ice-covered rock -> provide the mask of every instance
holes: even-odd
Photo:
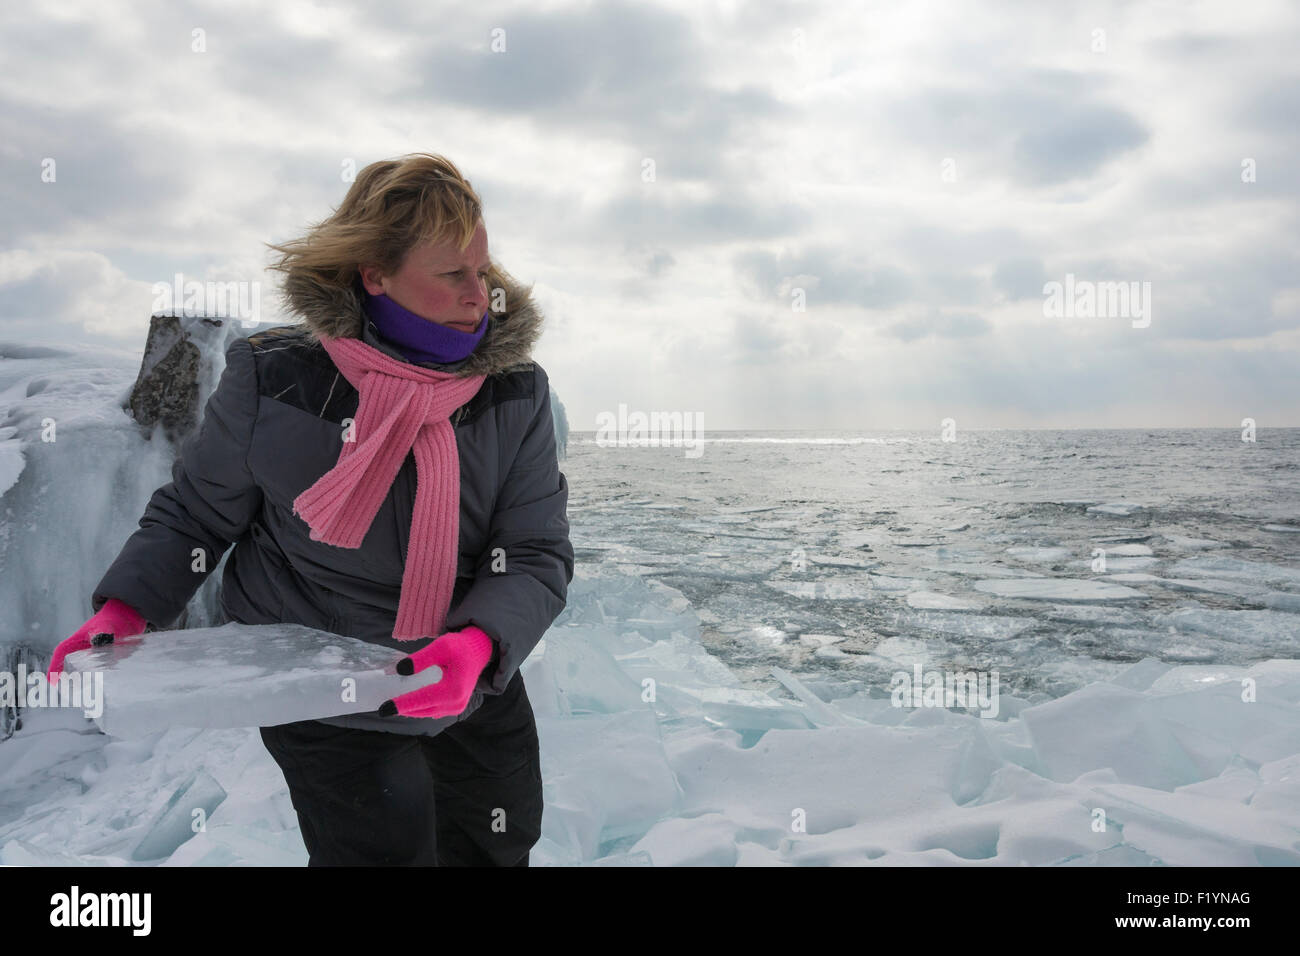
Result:
[[[197,318],[155,322],[152,345],[142,361],[140,353],[87,345],[54,349],[0,342],[0,506],[0,644],[25,643],[46,654],[91,616],[91,592],[130,535],[155,489],[171,480],[171,469],[193,409],[202,406],[224,369],[226,345],[234,338],[257,330],[234,320],[218,325]],[[221,566],[219,562],[174,625],[202,626],[216,622]],[[132,396],[143,421],[157,426],[149,430],[131,418]]]
[[[556,393],[554,388],[550,386],[549,391],[553,425],[557,448],[557,457],[562,460],[567,457],[567,442],[569,430],[569,425],[564,406]]]
[[[168,439],[178,443],[198,425],[203,402],[215,387],[224,369],[226,348],[236,338],[246,336],[257,328],[232,318],[192,316],[154,315],[151,320],[139,373],[128,400],[128,410],[147,436],[159,425]]]

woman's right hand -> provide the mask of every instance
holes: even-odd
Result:
[[[46,680],[52,684],[61,671],[64,659],[68,654],[95,646],[111,643],[116,639],[138,635],[146,631],[147,621],[131,607],[118,599],[112,598],[105,602],[99,611],[71,636],[59,644],[53,653]]]

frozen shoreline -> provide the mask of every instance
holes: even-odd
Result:
[[[1300,601],[1300,570],[1227,549],[1217,530],[1174,514],[1164,530],[1127,526],[1151,515],[1107,489],[1088,499],[1030,502],[991,500],[988,513],[968,507],[991,492],[971,487],[965,501],[906,501],[891,482],[906,469],[878,467],[877,485],[843,496],[836,459],[819,473],[802,458],[768,472],[796,466],[809,482],[803,504],[763,503],[763,485],[722,502],[684,479],[680,464],[643,456],[594,460],[571,441],[572,520],[579,564],[566,609],[522,669],[539,724],[546,809],[534,865],[1148,865],[1297,865],[1300,855],[1300,663],[1290,658]],[[306,857],[283,778],[254,728],[172,729],[137,740],[106,738],[78,711],[28,709],[21,729],[0,744],[0,863],[14,865],[305,865]],[[173,448],[144,441],[118,405],[135,372],[131,357],[44,348],[0,364],[0,503],[9,510],[0,526],[0,639],[46,651],[86,620],[86,595],[135,525],[150,492],[167,480]],[[985,670],[1007,660],[1039,686],[1018,698],[1004,679],[995,719],[932,707],[894,708],[889,696],[890,672],[947,667],[951,658],[977,659]],[[906,442],[881,447],[922,456],[916,465],[982,474],[997,455],[962,466],[938,458],[979,452]],[[218,566],[197,595],[190,627],[202,627],[221,574]],[[1291,526],[1260,519],[1253,538],[1292,548]],[[1087,580],[1092,542],[1109,548],[1107,574]],[[704,457],[711,483],[753,471]],[[174,806],[203,806],[207,827],[197,834]],[[1024,481],[1014,460],[990,479],[1002,490]],[[849,506],[870,496],[894,506],[854,516]],[[38,440],[44,417],[58,421],[58,442]],[[636,494],[610,491],[632,473]],[[793,546],[805,569],[789,570]],[[708,600],[687,600],[687,582]]]
[[[694,612],[679,594],[660,584],[606,573],[575,577],[572,603],[522,669],[539,725],[546,803],[542,839],[532,852],[533,865],[1297,865],[1300,860],[1300,661],[1280,660],[1240,667],[1175,666],[1148,659],[1062,697],[1029,706],[1004,694],[996,720],[934,707],[897,708],[888,697],[864,693],[824,702],[789,674],[791,685],[808,700],[786,701],[749,690],[701,646]],[[306,858],[283,780],[254,729],[174,729],[137,740],[108,739],[76,713],[29,710],[24,727],[0,747],[0,863],[11,865],[305,865]],[[185,800],[210,807],[204,832],[191,833],[189,815],[157,818],[177,792],[188,787]],[[654,682],[654,702],[644,700],[647,677]],[[139,846],[161,857],[134,860]],[[1241,700],[1248,679],[1256,700]]]

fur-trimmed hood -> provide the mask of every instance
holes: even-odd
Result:
[[[505,310],[499,314],[489,308],[487,329],[475,350],[466,359],[446,367],[459,376],[489,375],[528,367],[532,361],[532,350],[541,332],[544,318],[532,295],[532,287],[522,285],[494,264],[489,283],[489,299],[497,287],[505,290]],[[367,319],[362,302],[360,279],[347,289],[324,283],[308,275],[297,273],[286,278],[282,295],[289,310],[300,317],[315,344],[323,336],[360,338]]]

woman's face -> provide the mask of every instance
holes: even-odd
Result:
[[[453,243],[433,244],[428,242],[411,248],[397,273],[383,276],[374,265],[360,269],[363,285],[371,295],[385,294],[400,306],[430,321],[465,332],[474,331],[488,307],[487,272],[490,261],[485,227],[480,220],[468,246],[462,252]]]

